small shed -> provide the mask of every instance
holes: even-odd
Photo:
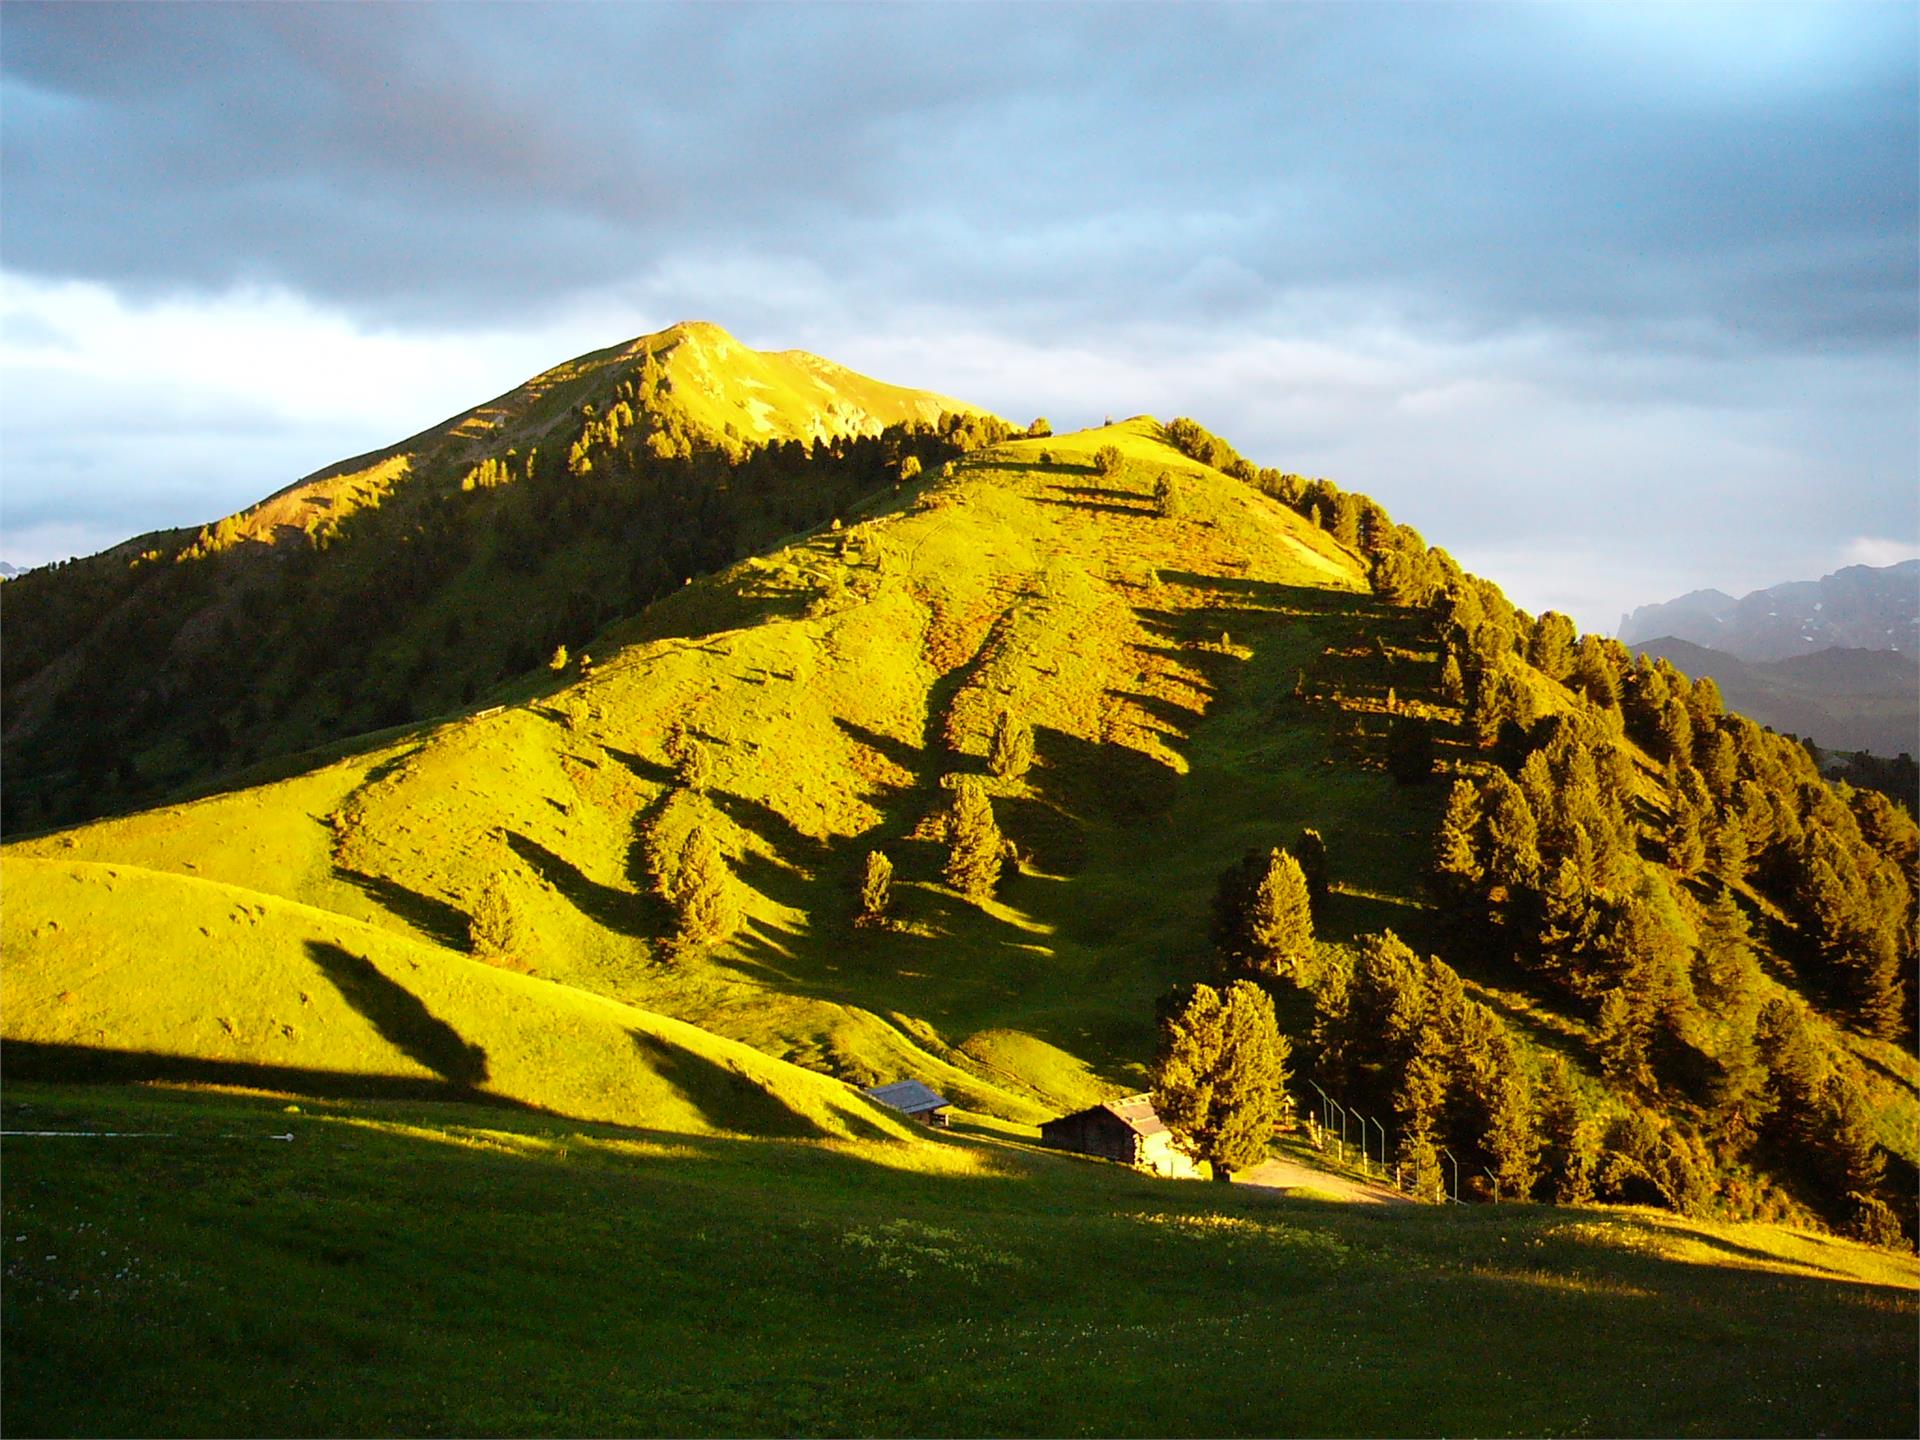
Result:
[[[949,1122],[946,1112],[951,1102],[919,1081],[906,1080],[884,1085],[868,1087],[862,1093],[875,1100],[929,1126],[946,1127]]]
[[[1172,1134],[1156,1114],[1149,1095],[1143,1093],[1112,1101],[1042,1123],[1040,1130],[1043,1142],[1054,1147],[1102,1157],[1168,1177],[1195,1177],[1200,1173],[1198,1165],[1174,1145]]]

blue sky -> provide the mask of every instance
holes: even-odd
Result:
[[[1734,591],[1920,553],[1920,137],[1920,34],[1914,6],[334,6],[10,5],[0,31],[0,557],[29,564],[230,511],[329,461],[399,438],[575,353],[687,318],[714,319],[754,346],[811,348],[872,373],[1068,426],[1139,412],[1194,415],[1257,460],[1363,489],[1527,604],[1611,630],[1623,609],[1707,585]]]

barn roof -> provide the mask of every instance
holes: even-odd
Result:
[[[1167,1128],[1153,1108],[1150,1095],[1143,1093],[1110,1101],[1045,1123],[1043,1129],[1064,1124],[1081,1116],[1090,1116],[1104,1113],[1116,1119],[1139,1136],[1147,1137],[1168,1132]]]
[[[950,1106],[951,1102],[919,1081],[906,1080],[884,1085],[867,1087],[863,1093],[885,1105],[910,1115],[915,1115]]]
[[[1142,1137],[1166,1132],[1167,1128],[1154,1110],[1149,1094],[1140,1094],[1109,1102],[1103,1107],[1111,1112]]]

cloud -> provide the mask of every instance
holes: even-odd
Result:
[[[1920,327],[1920,18],[1910,6],[1172,7],[39,5],[15,1],[0,58],[0,180],[7,197],[0,345],[8,559],[92,527],[200,523],[344,455],[400,438],[568,356],[688,317],[718,320],[751,345],[812,348],[872,373],[1068,425],[1141,411],[1193,414],[1261,462],[1332,476],[1510,584],[1520,601],[1609,628],[1618,610],[1710,583],[1736,591],[1816,573],[1861,536],[1920,537],[1915,339]]]
[[[1848,543],[1842,552],[1840,564],[1844,566],[1862,565],[1879,568],[1893,565],[1909,560],[1920,559],[1920,542],[1913,539],[1892,539],[1872,537],[1857,537]]]
[[[1901,8],[1794,11],[1767,21],[1707,10],[1685,26],[1635,11],[1007,8],[45,6],[10,6],[0,161],[9,194],[9,267],[156,291],[281,285],[379,324],[483,325],[613,285],[657,285],[691,257],[726,254],[815,267],[876,307],[950,294],[1029,337],[1064,326],[1122,335],[1144,310],[1247,331],[1271,324],[1298,295],[1362,289],[1470,333],[1538,322],[1619,334],[1641,347],[1703,331],[1746,346],[1879,345],[1911,335],[1915,321],[1913,13]]]

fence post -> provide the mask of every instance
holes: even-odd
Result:
[[[1445,1146],[1440,1146],[1440,1151],[1449,1161],[1453,1167],[1453,1175],[1454,1179],[1452,1197],[1452,1202],[1456,1204],[1462,1203],[1459,1198],[1459,1169],[1457,1160]]]
[[[1317,1091],[1323,1101],[1322,1120],[1322,1130],[1330,1129],[1330,1107],[1332,1102],[1326,1092],[1315,1082],[1309,1079],[1308,1084]]]

